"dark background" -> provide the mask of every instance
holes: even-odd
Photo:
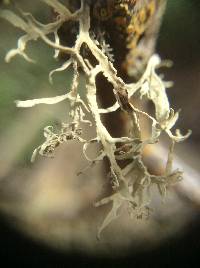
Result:
[[[21,268],[28,262],[30,266],[37,267],[103,267],[200,267],[199,259],[200,249],[200,217],[197,216],[193,222],[189,224],[185,232],[178,237],[174,237],[151,251],[135,254],[130,250],[129,255],[119,259],[116,258],[117,252],[113,252],[113,259],[107,259],[103,257],[95,258],[90,257],[77,252],[61,253],[46,246],[35,242],[18,231],[14,229],[6,217],[1,214],[0,221],[0,238],[1,244],[0,249],[1,263],[6,262],[1,267],[7,267],[9,262],[14,262],[13,267],[19,263]],[[181,115],[180,127],[187,129],[190,128],[193,130],[193,135],[190,141],[193,146],[198,150],[200,143],[199,135],[200,133],[199,126],[200,110],[199,112],[200,94],[200,16],[200,0],[169,0],[168,8],[165,16],[157,49],[162,58],[168,58],[173,60],[175,64],[173,68],[168,71],[167,78],[176,82],[175,87],[179,90],[175,90],[170,95],[172,106],[178,107],[183,107]]]
[[[121,267],[189,267],[199,267],[200,233],[200,218],[196,218],[196,220],[188,226],[184,235],[170,239],[160,246],[146,252],[134,254],[131,250],[128,255],[121,258],[117,258],[117,252],[113,252],[113,258],[95,257],[88,256],[79,252],[75,252],[61,253],[51,249],[41,244],[32,241],[27,237],[13,229],[4,218],[1,218],[0,225],[1,248],[0,253],[1,259],[4,263],[2,267],[7,267],[11,262],[14,267],[18,265],[23,268],[23,265],[28,265],[31,267],[97,267]]]

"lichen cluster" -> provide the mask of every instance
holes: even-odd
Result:
[[[71,66],[74,72],[71,88],[64,94],[60,96],[21,101],[16,101],[17,107],[31,107],[40,104],[54,104],[63,101],[68,101],[70,106],[70,115],[71,121],[63,123],[59,132],[56,134],[52,126],[47,126],[44,130],[44,143],[35,149],[32,158],[33,162],[38,153],[45,156],[52,157],[56,148],[62,143],[72,139],[83,144],[83,152],[89,164],[93,165],[106,158],[109,163],[110,169],[109,176],[113,191],[111,195],[104,198],[95,204],[96,207],[112,202],[112,206],[98,231],[98,237],[104,228],[119,215],[120,208],[126,206],[130,214],[140,218],[148,212],[150,203],[143,198],[153,185],[157,185],[159,191],[162,196],[166,195],[167,187],[179,181],[182,175],[181,171],[172,169],[172,157],[175,143],[183,141],[189,136],[190,132],[183,136],[178,129],[174,135],[171,130],[179,116],[179,112],[174,112],[169,103],[166,92],[167,84],[156,72],[161,64],[159,56],[155,54],[150,58],[145,71],[137,83],[126,83],[118,76],[117,71],[114,67],[105,50],[106,44],[102,47],[90,31],[90,8],[89,1],[82,0],[80,9],[74,12],[56,0],[41,0],[58,14],[51,23],[43,24],[34,18],[31,14],[20,11],[20,16],[9,10],[0,10],[0,17],[8,21],[16,27],[20,28],[25,34],[19,38],[17,48],[9,51],[5,59],[8,63],[14,56],[19,55],[29,62],[34,62],[26,53],[27,42],[40,39],[55,51],[54,58],[58,57],[59,53],[63,53],[69,56],[62,66],[50,72],[49,78],[51,83],[54,73],[60,71],[65,72]],[[143,161],[142,157],[145,146],[157,143],[163,132],[169,137],[171,144],[164,174],[158,176],[150,174]],[[103,122],[101,115],[107,113],[115,113],[119,108],[126,114],[129,121],[130,130],[128,136],[115,138],[110,135]],[[97,91],[96,78],[98,74],[102,74],[113,87],[113,92],[116,98],[116,102],[113,106],[106,109],[99,108],[97,100]],[[63,24],[70,21],[79,22],[79,31],[73,47],[61,45],[58,32]],[[146,99],[152,102],[155,108],[155,115],[153,116],[135,107],[131,102],[132,97],[142,99]],[[82,124],[94,125],[96,129],[96,136],[90,141],[82,137]],[[147,117],[152,127],[148,139],[142,140],[142,130],[140,124],[141,117]],[[87,155],[87,150],[91,143],[96,143],[100,145],[97,159],[90,159]],[[87,43],[87,48],[96,60],[95,65],[83,56],[80,49]],[[80,72],[85,78],[85,102],[81,98],[79,92]],[[126,160],[127,164],[122,169],[120,162]],[[92,120],[87,119],[88,115],[92,115]]]

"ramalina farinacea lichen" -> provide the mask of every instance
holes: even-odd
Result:
[[[155,54],[151,56],[142,77],[135,83],[126,83],[119,77],[111,59],[108,55],[112,48],[104,43],[104,47],[97,41],[90,31],[90,6],[88,1],[82,0],[80,8],[73,13],[65,6],[56,0],[42,0],[45,4],[53,9],[57,15],[50,23],[44,24],[35,19],[31,14],[20,11],[20,15],[16,15],[12,10],[0,10],[0,17],[6,20],[23,31],[24,35],[18,39],[17,49],[11,49],[7,54],[5,59],[8,63],[14,56],[19,55],[29,62],[34,62],[26,53],[26,47],[29,41],[41,40],[48,46],[55,50],[54,58],[57,58],[60,52],[69,56],[62,66],[50,72],[49,79],[51,83],[55,72],[66,72],[71,66],[74,72],[71,89],[58,96],[16,102],[17,107],[30,107],[41,104],[52,105],[62,101],[68,101],[70,108],[70,121],[62,123],[61,129],[56,133],[52,126],[44,127],[44,143],[36,148],[32,157],[33,162],[38,154],[45,156],[52,157],[56,148],[61,144],[70,140],[75,140],[83,144],[84,155],[91,165],[99,162],[106,158],[109,163],[110,169],[109,176],[113,191],[111,195],[104,198],[95,204],[96,207],[112,202],[112,206],[98,231],[98,237],[104,228],[119,215],[120,208],[125,204],[130,214],[140,218],[149,212],[149,202],[142,198],[152,185],[157,185],[160,194],[165,197],[167,187],[179,181],[182,175],[181,171],[172,169],[173,152],[175,143],[185,140],[190,134],[183,135],[177,129],[174,135],[171,130],[174,126],[179,116],[179,112],[175,112],[170,106],[166,92],[167,83],[156,73],[161,63],[159,56]],[[157,143],[163,132],[169,137],[171,144],[164,174],[158,176],[150,174],[143,160],[143,152],[146,145]],[[128,115],[129,124],[131,128],[129,136],[114,138],[107,130],[100,115],[107,113],[113,113],[120,109]],[[99,73],[103,75],[112,86],[116,101],[114,105],[105,109],[99,108],[97,100],[97,91],[96,78]],[[76,21],[79,25],[79,30],[73,46],[65,46],[61,44],[58,32],[62,25],[71,21]],[[150,100],[156,109],[154,117],[135,107],[130,101],[132,97]],[[148,138],[143,141],[140,123],[140,117],[147,117],[152,127]],[[82,137],[82,124],[96,125],[96,136],[89,140]],[[98,143],[101,148],[96,159],[90,159],[87,155],[87,150],[91,143]],[[87,43],[87,48],[96,60],[95,66],[81,52],[81,47]],[[85,78],[85,101],[80,97],[79,90],[80,72]],[[122,168],[119,162],[128,160],[126,165]],[[92,120],[87,118],[88,114],[92,115]]]

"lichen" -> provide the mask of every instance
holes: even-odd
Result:
[[[125,206],[130,214],[138,218],[148,214],[150,210],[149,203],[143,198],[146,192],[150,190],[152,185],[157,185],[160,194],[164,197],[168,187],[181,179],[182,171],[172,169],[173,153],[175,143],[183,141],[190,135],[190,130],[186,135],[182,135],[178,129],[173,135],[172,130],[179,116],[179,111],[175,112],[170,106],[166,92],[167,85],[156,72],[162,62],[157,54],[152,55],[142,76],[136,83],[126,83],[118,76],[113,64],[112,49],[104,40],[99,43],[90,31],[90,9],[89,2],[81,0],[81,8],[73,13],[65,6],[56,0],[41,0],[58,14],[51,23],[43,24],[34,18],[31,14],[20,11],[21,15],[17,15],[11,10],[0,10],[0,17],[6,20],[16,27],[21,29],[25,34],[19,38],[17,48],[10,50],[7,54],[5,59],[8,63],[14,56],[19,55],[29,62],[35,62],[26,53],[26,45],[31,41],[40,39],[55,51],[54,58],[61,52],[69,56],[66,62],[60,67],[50,72],[49,77],[50,82],[53,83],[53,75],[59,71],[65,72],[71,66],[74,72],[71,88],[64,95],[31,100],[16,101],[17,107],[31,107],[35,105],[44,104],[52,105],[59,102],[68,100],[70,107],[70,114],[71,121],[62,124],[61,130],[55,133],[52,126],[47,126],[44,130],[45,142],[34,150],[32,161],[36,158],[37,154],[50,157],[54,156],[54,151],[59,145],[72,139],[83,144],[83,152],[90,164],[95,164],[107,158],[110,167],[109,177],[114,193],[95,203],[96,207],[112,202],[112,207],[98,230],[98,237],[106,226],[120,215],[120,208]],[[168,159],[164,173],[158,176],[150,174],[143,160],[143,150],[149,144],[156,144],[162,133],[166,134],[171,142]],[[128,119],[132,128],[128,137],[113,138],[102,121],[101,114],[106,113],[113,113],[119,109],[129,115]],[[102,74],[112,86],[116,101],[114,105],[105,109],[99,108],[97,100],[97,91],[96,78],[98,74]],[[79,23],[79,31],[74,45],[70,47],[61,44],[58,32],[62,25],[70,21],[75,21]],[[150,100],[155,108],[155,115],[153,116],[135,107],[131,102],[131,97]],[[95,125],[97,135],[90,140],[82,139],[82,123]],[[141,116],[147,117],[153,129],[146,140],[142,140],[142,130],[139,122]],[[87,155],[87,148],[93,143],[101,144],[101,148],[96,159],[90,159]],[[97,64],[94,66],[81,52],[81,47],[87,43],[87,48],[96,60]],[[85,78],[85,101],[82,100],[79,94],[80,69]],[[124,168],[120,167],[120,161],[129,160]],[[86,118],[88,114],[92,115],[92,121]]]

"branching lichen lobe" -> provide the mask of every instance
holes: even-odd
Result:
[[[141,33],[142,37],[149,22],[147,16],[156,16],[154,3],[163,3],[166,1],[110,1],[110,3],[118,3],[117,7],[110,5],[101,7],[102,1],[91,2],[82,0],[78,9],[69,9],[70,5],[65,6],[56,0],[42,0],[58,14],[50,24],[43,24],[36,20],[31,14],[23,13],[19,16],[8,10],[0,10],[0,17],[5,19],[26,33],[18,41],[18,48],[10,50],[6,56],[6,61],[10,61],[15,55],[20,55],[30,62],[33,62],[25,52],[27,43],[33,40],[41,39],[55,51],[55,58],[62,52],[68,56],[63,65],[50,73],[49,78],[52,83],[54,73],[60,71],[66,71],[71,65],[74,71],[73,81],[70,90],[60,96],[16,102],[18,107],[30,107],[40,104],[53,104],[63,101],[68,100],[70,104],[70,114],[71,121],[63,123],[60,131],[56,134],[51,126],[46,127],[44,131],[45,142],[35,150],[32,159],[33,161],[38,154],[52,157],[55,149],[61,144],[71,139],[83,143],[83,151],[88,161],[95,164],[107,157],[110,168],[110,179],[114,192],[109,196],[96,203],[96,207],[112,201],[112,207],[98,231],[98,238],[103,229],[116,218],[122,205],[126,204],[130,214],[139,218],[149,212],[149,204],[143,197],[153,184],[156,184],[161,195],[165,197],[168,186],[180,180],[181,171],[172,169],[172,158],[175,142],[181,142],[191,134],[182,135],[178,129],[174,135],[171,130],[180,115],[170,107],[166,92],[166,85],[156,72],[161,62],[158,55],[146,55],[148,59],[145,70],[138,81],[129,83],[119,76],[123,69],[118,70],[122,58],[116,58],[117,53],[112,57],[110,47],[115,52],[117,48],[112,41],[111,36],[106,38],[108,28],[105,23],[109,23],[111,19],[115,21],[116,27],[122,26],[122,34],[126,30],[126,36],[123,44],[127,49],[137,43],[137,49],[142,43],[142,39],[135,35],[141,22],[145,22]],[[170,140],[171,144],[165,170],[162,175],[158,176],[150,174],[142,159],[144,148],[149,144],[156,144],[162,133],[166,133]],[[122,137],[112,137],[102,121],[101,114],[112,113],[118,110],[128,114],[129,123],[131,127],[129,135]],[[101,73],[111,85],[116,101],[114,105],[105,109],[99,108],[97,100],[97,94],[96,77]],[[72,46],[62,45],[58,32],[64,24],[74,20],[79,26],[76,40]],[[155,115],[151,116],[147,113],[135,107],[130,101],[133,96],[137,98],[143,98],[151,101],[155,107]],[[82,139],[82,124],[93,124],[96,128],[96,136],[91,140]],[[142,140],[142,131],[139,120],[142,115],[151,122],[152,130],[147,139]],[[87,147],[94,142],[99,143],[102,148],[96,159],[90,159],[87,155]],[[82,100],[79,94],[79,73],[80,69],[85,78],[86,82],[85,90],[86,102]],[[80,49],[84,44],[97,62],[95,67]],[[122,17],[124,9],[129,15],[123,23],[118,19]],[[140,20],[136,22],[133,16],[132,11],[138,12]],[[134,66],[138,64],[133,57],[131,69],[136,70]],[[128,160],[127,164],[122,168],[119,162]],[[92,116],[92,122],[85,117],[89,112]],[[135,48],[128,53],[135,53]],[[128,35],[129,30],[133,36]],[[130,41],[127,46],[127,40]]]

